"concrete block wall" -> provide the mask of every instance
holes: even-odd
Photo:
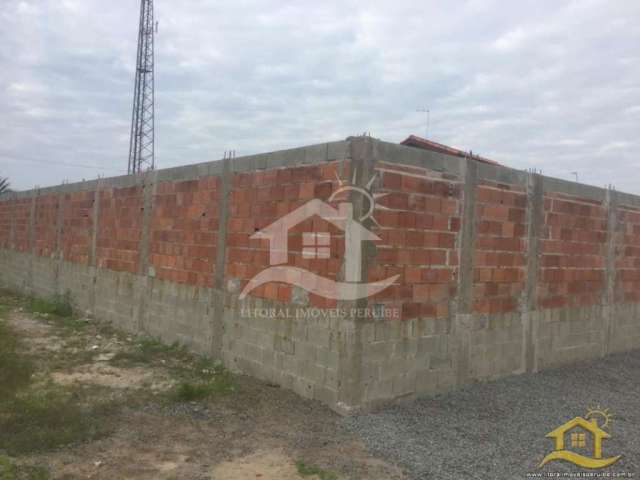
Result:
[[[11,194],[0,198],[0,284],[45,297],[69,292],[75,305],[125,329],[184,344],[195,351],[221,359],[228,367],[280,385],[344,412],[381,405],[390,401],[446,391],[471,382],[543,369],[640,347],[640,197],[361,137],[342,141],[265,154]],[[345,181],[378,193],[373,218],[363,224],[382,239],[364,244],[362,270],[368,282],[399,276],[393,285],[371,298],[346,303],[327,299],[286,284],[267,283],[240,301],[239,293],[252,277],[269,265],[269,243],[250,236],[315,197],[327,201]],[[314,216],[288,231],[288,263],[337,281],[344,280],[344,234],[333,225]],[[307,259],[302,253],[304,231],[325,232],[331,238],[329,259]],[[366,199],[351,197],[356,213],[367,210]],[[354,308],[395,315],[356,316]]]

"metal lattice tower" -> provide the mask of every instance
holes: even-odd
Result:
[[[137,62],[135,82],[130,142],[130,147],[128,167],[128,173],[132,174],[154,169],[155,165],[154,138],[154,38],[156,31],[156,25],[154,21],[153,0],[141,0],[137,55]]]

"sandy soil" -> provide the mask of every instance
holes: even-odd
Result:
[[[343,428],[339,416],[320,404],[303,399],[292,393],[243,376],[238,376],[234,393],[202,402],[174,403],[147,401],[121,408],[109,420],[114,432],[101,440],[31,457],[27,461],[50,466],[54,478],[76,479],[148,479],[281,480],[318,479],[317,475],[302,477],[295,465],[300,461],[333,472],[341,479],[400,480],[404,478],[399,469],[371,456],[360,442]],[[147,366],[110,364],[117,353],[134,347],[135,339],[116,333],[106,335],[91,321],[85,327],[70,333],[45,316],[35,315],[17,309],[10,314],[10,323],[24,339],[26,349],[41,358],[47,377],[62,385],[84,385],[100,387],[105,395],[141,394],[152,395],[170,389],[174,382],[163,363]]]

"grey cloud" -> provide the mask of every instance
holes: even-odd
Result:
[[[157,41],[156,119],[157,157],[160,168],[219,158],[227,148],[246,154],[341,138],[365,131],[385,140],[399,141],[411,133],[424,134],[425,116],[416,109],[427,106],[431,111],[431,138],[485,155],[517,168],[542,168],[546,174],[569,178],[578,170],[581,181],[601,185],[612,183],[622,190],[640,193],[636,177],[640,107],[640,26],[640,3],[632,1],[521,1],[474,0],[463,2],[358,1],[309,3],[276,2],[264,0],[225,2],[199,0],[183,3],[156,0],[156,13],[161,26]],[[114,0],[106,4],[97,0],[8,0],[0,15],[0,170],[20,189],[126,171],[137,22],[137,1]],[[65,166],[78,163],[90,168]]]

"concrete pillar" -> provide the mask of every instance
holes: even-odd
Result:
[[[224,303],[226,287],[225,280],[227,229],[230,206],[229,198],[231,194],[233,175],[231,169],[231,158],[225,157],[223,161],[223,168],[218,191],[218,209],[219,213],[215,268],[210,302],[211,308],[211,338],[210,347],[212,357],[217,359],[222,360],[223,341],[224,331]]]
[[[362,369],[363,365],[363,326],[369,320],[347,316],[341,320],[338,347],[338,398],[337,409],[343,413],[347,413],[361,405],[364,399],[365,388]],[[364,188],[375,173],[375,166],[378,160],[378,155],[376,150],[377,142],[369,137],[355,137],[350,139],[351,175],[355,186]],[[362,281],[367,282],[369,265],[376,253],[376,247],[370,242],[363,242],[361,245],[362,251],[360,270]],[[369,209],[368,201],[362,194],[352,191],[350,199],[353,206],[353,218],[358,219]],[[367,297],[355,301],[339,302],[338,307],[346,310],[366,308],[370,305]],[[337,280],[344,280],[344,267]],[[371,228],[367,220],[363,226]]]
[[[91,273],[91,284],[89,294],[89,309],[92,314],[95,314],[97,280],[98,276],[97,257],[97,243],[99,224],[101,193],[102,180],[100,177],[96,183],[96,187],[94,195],[92,218],[91,242],[89,256],[89,266]]]
[[[58,201],[56,225],[56,240],[54,258],[55,265],[54,270],[55,292],[58,295],[63,294],[60,290],[60,273],[62,269],[62,264],[64,260],[63,244],[64,222],[64,218],[66,203],[66,198],[65,189],[61,188],[58,194]]]
[[[29,254],[29,266],[27,274],[26,287],[28,295],[33,295],[34,260],[36,241],[36,224],[37,204],[37,200],[40,193],[40,189],[37,189],[31,198],[30,212],[27,236],[27,251]]]
[[[151,224],[157,185],[157,171],[150,171],[145,174],[143,182],[143,222],[142,231],[139,249],[140,253],[139,264],[139,274],[145,277],[149,275],[150,237]]]
[[[606,191],[605,201],[604,205],[607,210],[606,266],[605,275],[605,288],[602,301],[603,305],[603,337],[601,355],[604,356],[610,352],[610,345],[616,312],[615,295],[616,273],[616,260],[617,254],[616,250],[618,221],[618,209],[619,199],[616,191],[609,187]]]
[[[134,312],[134,316],[137,320],[137,328],[139,332],[146,332],[145,320],[148,301],[152,293],[153,274],[150,276],[150,257],[151,225],[157,186],[157,171],[147,171],[142,179],[143,197],[142,218],[142,231],[138,249],[140,253],[139,259],[137,280],[139,297],[137,308]]]
[[[15,222],[17,198],[17,193],[13,193],[9,201],[10,205],[10,228],[8,246],[11,249],[15,249]]]
[[[100,192],[102,183],[102,179],[98,179],[94,195],[92,218],[91,242],[89,254],[89,267],[97,267],[97,243],[100,209]]]
[[[476,191],[478,183],[478,165],[475,160],[467,159],[465,167],[465,181],[463,191],[463,205],[461,233],[459,248],[459,255],[460,259],[458,281],[458,290],[455,305],[455,312],[452,333],[453,337],[454,355],[453,361],[456,374],[456,381],[459,386],[467,383],[469,375],[470,338],[473,316],[473,289],[475,256],[476,220]]]
[[[31,198],[30,213],[28,232],[28,251],[33,254],[35,250],[36,240],[36,225],[37,203],[37,199],[40,194],[40,190],[38,189]]]
[[[526,189],[527,197],[526,218],[527,238],[526,242],[527,250],[526,282],[520,304],[520,311],[523,329],[522,352],[522,372],[537,372],[537,363],[536,342],[538,327],[538,316],[534,314],[537,306],[537,286],[539,277],[540,239],[544,222],[544,202],[543,179],[541,175],[533,172],[528,172]]]

